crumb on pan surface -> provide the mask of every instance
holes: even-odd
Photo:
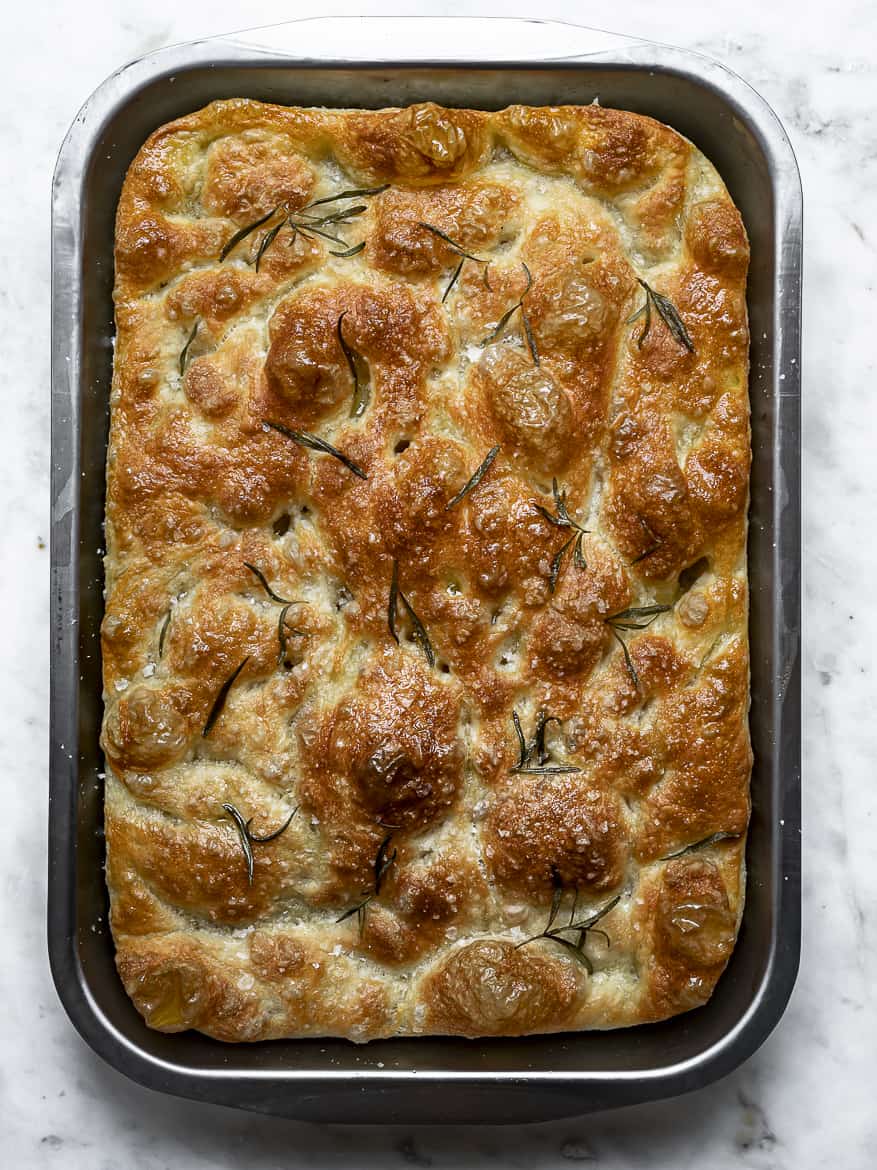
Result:
[[[732,953],[742,912],[749,781],[746,517],[750,460],[746,286],[749,247],[741,219],[714,167],[683,137],[649,118],[596,106],[453,111],[430,104],[376,111],[297,109],[229,99],[159,128],[138,153],[124,183],[116,224],[116,342],[107,471],[106,610],[102,628],[105,710],[107,876],[119,975],[148,1025],[168,1033],[193,1028],[226,1041],[333,1035],[358,1040],[405,1035],[501,1036],[623,1026],[665,1018],[705,1003]]]

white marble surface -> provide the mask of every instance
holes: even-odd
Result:
[[[805,343],[806,460],[805,939],[800,981],[784,1020],[759,1053],[731,1077],[688,1098],[565,1123],[509,1129],[321,1129],[163,1098],[129,1083],[100,1062],[75,1035],[58,1004],[49,975],[44,943],[47,706],[49,195],[53,160],[65,130],[87,94],[120,62],[165,44],[317,12],[350,12],[352,4],[216,0],[119,0],[114,3],[41,1],[7,6],[0,143],[4,177],[0,199],[0,369],[5,421],[0,438],[0,480],[5,517],[0,535],[0,593],[4,622],[0,756],[4,842],[0,854],[4,946],[0,950],[0,1109],[3,1164],[20,1168],[192,1170],[196,1167],[524,1167],[528,1170],[574,1166],[781,1170],[866,1170],[877,1165],[877,1015],[871,990],[877,965],[877,867],[873,866],[877,746],[872,657],[877,640],[875,505],[877,501],[877,408],[875,260],[877,240],[877,9],[872,0],[714,0],[702,5],[633,0],[607,8],[546,0],[541,3],[356,4],[356,10],[537,15],[581,19],[701,50],[722,60],[754,84],[779,112],[798,152],[806,194]]]

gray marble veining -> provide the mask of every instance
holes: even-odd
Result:
[[[220,0],[120,0],[114,5],[46,0],[5,11],[7,54],[0,86],[6,112],[0,131],[5,180],[0,201],[0,316],[4,325],[0,388],[6,412],[0,450],[4,521],[0,538],[0,586],[5,624],[0,760],[4,821],[0,874],[5,932],[0,954],[2,1162],[21,1168],[192,1170],[197,1167],[484,1168],[638,1167],[709,1170],[868,1170],[877,1164],[877,1012],[871,992],[877,961],[877,866],[871,865],[877,823],[877,721],[874,717],[873,653],[877,642],[877,540],[872,533],[877,493],[876,259],[877,253],[877,7],[869,0],[841,0],[830,6],[811,0],[715,0],[706,6],[638,0],[592,12],[570,1],[539,4],[538,16],[582,20],[697,49],[723,60],[761,91],[787,125],[801,165],[806,201],[804,352],[805,447],[805,945],[798,987],[782,1024],[755,1057],[726,1080],[682,1099],[574,1121],[525,1128],[413,1129],[311,1127],[163,1098],[136,1087],[103,1065],[74,1034],[53,994],[44,949],[46,749],[47,740],[48,198],[54,155],[79,103],[120,62],[166,43],[312,13],[349,12],[353,5]],[[532,3],[364,3],[357,11],[537,15]]]

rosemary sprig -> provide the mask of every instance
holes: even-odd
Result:
[[[552,484],[552,492],[555,504],[556,514],[552,513],[542,505],[538,504],[532,506],[551,524],[558,527],[573,529],[583,534],[589,532],[569,515],[567,504],[567,490],[560,491],[557,479],[553,477]]]
[[[562,528],[573,529],[576,535],[566,542],[557,553],[552,562],[549,578],[549,592],[554,593],[559,575],[563,557],[570,546],[574,544],[573,560],[578,569],[586,571],[587,565],[583,550],[582,537],[589,532],[570,516],[567,506],[567,490],[560,491],[557,479],[552,479],[552,491],[556,510],[553,514],[541,504],[532,505],[552,525]]]
[[[375,195],[386,189],[389,183],[379,187],[347,190],[311,202],[297,212],[291,212],[286,204],[278,204],[266,214],[237,231],[224,246],[220,253],[220,261],[224,261],[237,245],[272,219],[279,211],[283,213],[281,220],[266,232],[259,244],[255,262],[256,272],[264,254],[274,241],[282,228],[288,224],[293,230],[292,243],[298,233],[310,240],[310,233],[345,247],[346,251],[329,253],[338,256],[354,255],[365,247],[364,242],[347,250],[345,240],[324,230],[326,226],[346,223],[366,211],[366,205],[337,210],[323,216],[308,214],[313,208],[339,201]]]
[[[619,894],[595,912],[580,919],[576,918],[578,891],[575,890],[568,920],[564,923],[556,925],[557,918],[561,907],[564,891],[557,871],[553,868],[552,875],[554,890],[548,920],[544,929],[539,933],[516,944],[516,950],[540,939],[545,939],[563,946],[593,975],[593,964],[584,949],[589,932],[601,933],[611,948],[611,941],[604,931],[595,931],[597,924],[613,910],[620,900]],[[574,940],[564,936],[571,932],[577,936]]]
[[[345,340],[342,329],[342,323],[347,311],[340,313],[337,324],[337,334],[340,346],[345,357],[352,378],[353,392],[350,417],[357,418],[363,414],[368,404],[367,386],[360,377],[358,363],[363,360],[359,354],[355,353]]]
[[[519,747],[519,761],[511,770],[511,774],[540,775],[555,775],[579,773],[581,769],[571,765],[549,765],[550,755],[545,743],[545,730],[549,723],[556,722],[559,726],[563,724],[559,718],[540,711],[537,718],[533,739],[528,743],[524,734],[519,715],[513,709],[512,718]]]
[[[451,278],[442,295],[441,302],[445,303],[451,291],[455,285],[460,275],[466,260],[469,260],[484,266],[484,281],[488,288],[490,287],[488,273],[490,260],[475,255],[462,247],[447,234],[433,225],[418,220],[418,225],[431,233],[440,239],[452,249],[461,258],[454,271]]]
[[[172,613],[172,609],[169,608],[164,618],[160,629],[158,645],[158,656],[160,659],[163,655],[168,629],[171,621]]]
[[[637,281],[645,291],[646,297],[644,304],[628,319],[627,324],[631,324],[644,317],[643,328],[637,340],[637,346],[641,348],[651,329],[652,315],[653,308],[667,327],[676,342],[691,353],[695,353],[695,348],[679,313],[672,301],[652,288],[638,276]]]
[[[202,737],[207,737],[223,710],[228,695],[234,683],[251,657],[247,655],[223,684],[216,696],[206,722],[202,731]]]
[[[492,464],[500,450],[500,446],[496,445],[490,450],[485,458],[463,487],[445,506],[446,512],[451,509],[476,487],[477,487]]]
[[[179,369],[180,377],[184,375],[187,364],[189,350],[196,336],[200,324],[200,320],[196,320],[180,354],[179,359]]]
[[[321,453],[330,455],[339,461],[358,477],[364,480],[368,479],[367,474],[350,458],[324,440],[310,433],[292,429],[268,420],[263,420],[262,427],[272,429],[300,445],[308,449]]]
[[[252,885],[254,878],[254,855],[251,843],[264,843],[272,841],[278,837],[286,830],[298,811],[298,806],[294,809],[287,819],[278,829],[264,836],[254,834],[250,829],[253,817],[245,820],[239,809],[233,803],[223,803],[222,807],[234,821],[245,858],[247,868],[248,884]]]
[[[362,900],[342,913],[336,920],[337,924],[355,915],[357,916],[360,936],[364,928],[366,908],[373,899],[379,895],[385,875],[397,858],[398,851],[395,847],[391,855],[389,851],[389,846],[392,836],[392,831],[382,840],[373,863],[374,877],[373,890],[364,895]]]
[[[398,561],[394,558],[388,605],[388,625],[390,634],[398,645],[400,641],[396,626],[398,607],[400,600],[404,607],[411,623],[413,636],[422,649],[430,667],[434,667],[436,659],[434,650],[427,633],[425,627],[405,594],[399,587],[398,574]]]
[[[495,327],[480,343],[482,347],[491,343],[498,338],[515,312],[520,311],[526,340],[533,361],[536,366],[540,365],[540,359],[528,317],[523,303],[533,284],[532,274],[526,263],[522,262],[527,281],[527,285],[518,301],[504,313]]]
[[[243,562],[245,567],[253,573],[260,583],[271,600],[279,604],[287,606],[294,603],[280,596],[272,589],[263,573],[254,565],[248,562]]]
[[[741,834],[727,831],[718,831],[701,840],[681,848],[669,854],[663,856],[658,860],[665,861],[679,857],[708,847],[714,844],[727,840],[736,840],[740,838]]]
[[[605,618],[605,623],[610,626],[613,635],[623,650],[626,668],[636,689],[639,690],[639,678],[633,663],[626,643],[619,631],[642,630],[648,628],[661,613],[668,612],[672,607],[668,605],[653,605],[641,607],[631,607]]]

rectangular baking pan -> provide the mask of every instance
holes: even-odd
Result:
[[[800,933],[800,335],[801,185],[790,144],[772,111],[745,83],[720,65],[695,53],[565,25],[529,21],[462,18],[323,18],[174,47],[144,57],[111,76],[84,105],[62,147],[53,181],[51,637],[52,641],[48,941],[58,995],[80,1034],[109,1063],[143,1085],[182,1096],[319,1122],[492,1122],[542,1120],[669,1096],[703,1085],[729,1072],[760,1045],[783,1013],[796,976]],[[148,1030],[128,1000],[114,968],[103,870],[100,654],[104,472],[112,349],[113,220],[123,176],[137,149],[155,127],[217,98],[247,96],[281,104],[379,107],[428,100],[451,105],[497,108],[510,104],[601,103],[653,115],[687,135],[717,165],[742,213],[751,239],[752,422],[754,451],[749,556],[751,587],[753,814],[748,846],[748,893],[739,943],[708,1005],[659,1025],[610,1032],[478,1041],[432,1038],[388,1040],[357,1047],[342,1040],[308,1040],[227,1046],[193,1032],[169,1036]],[[483,45],[491,60],[461,59]]]

